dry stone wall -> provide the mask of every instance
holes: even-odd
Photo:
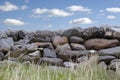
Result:
[[[98,55],[98,64],[104,64],[104,68],[109,68],[113,70],[116,70],[115,63],[117,63],[120,68],[120,32],[117,32],[109,28],[101,27],[91,27],[86,29],[74,28],[60,32],[58,31],[41,31],[27,32],[22,30],[16,31],[12,30],[8,30],[4,32],[0,32],[0,60],[2,61],[6,60],[11,61],[15,61],[24,62],[29,61],[29,62],[37,65],[41,65],[45,64],[49,65],[67,67],[76,66],[77,64],[81,64],[88,60],[89,60],[90,56],[96,54]]]

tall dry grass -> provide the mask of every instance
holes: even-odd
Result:
[[[96,63],[96,59],[97,61],[96,57],[92,57],[90,60],[83,64],[80,64],[79,67],[74,70],[75,69],[62,68],[58,67],[60,68],[52,67],[53,68],[46,66],[42,66],[30,64],[30,65],[23,64],[19,63],[7,62],[3,61],[5,62],[0,62],[0,80],[120,80],[119,73],[120,75],[120,73],[111,72],[107,71],[103,68],[99,66]],[[117,72],[119,72],[118,70]]]

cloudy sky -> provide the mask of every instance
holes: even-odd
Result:
[[[76,27],[78,26],[84,28],[93,26],[108,25],[113,25],[117,26],[120,25],[120,0],[0,0],[0,30],[13,29],[22,29],[30,31],[33,30],[52,30],[67,29],[72,27]]]

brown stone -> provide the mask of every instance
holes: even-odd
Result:
[[[71,46],[72,50],[86,50],[86,47],[85,49],[84,45],[73,43],[71,43]]]
[[[85,55],[89,55],[90,53],[91,52],[87,50],[79,51],[74,51],[68,50],[65,50],[61,51],[59,54],[58,52],[58,57],[64,60],[64,61],[68,61],[72,59],[78,58]]]
[[[55,36],[52,42],[54,43],[52,44],[56,47],[58,45],[62,45],[66,43],[68,43],[68,38],[66,37]]]
[[[87,49],[93,49],[98,50],[108,48],[117,46],[119,43],[120,42],[116,39],[112,40],[104,39],[91,39],[87,41],[86,40],[85,44],[84,44]]]
[[[54,49],[51,42],[35,42],[37,43],[32,43],[39,48],[47,48]]]
[[[71,48],[69,44],[67,43],[63,45],[57,45],[56,50],[55,48],[56,53],[59,53],[60,51],[67,50],[71,50]]]

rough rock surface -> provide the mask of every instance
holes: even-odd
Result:
[[[72,50],[86,50],[86,47],[85,49],[84,45],[73,43],[69,44],[71,45]]]
[[[0,41],[0,48],[4,48],[11,49],[14,45],[13,39],[10,37],[6,37],[8,38],[1,38]]]
[[[99,50],[99,55],[108,55],[113,56],[120,57],[120,46],[117,46],[119,47],[115,47],[106,49]]]
[[[44,52],[43,57],[53,58],[56,58],[57,56],[54,50],[50,50],[49,48],[45,48],[43,52],[43,54]]]
[[[85,39],[100,38],[102,38],[103,37],[105,33],[103,28],[91,27],[89,28],[88,28],[83,31],[83,35]]]
[[[108,48],[117,46],[119,43],[120,42],[116,39],[114,40],[100,39],[91,39],[89,40],[88,40],[84,43],[86,44],[84,44],[87,49],[93,49],[98,50]]]
[[[58,45],[64,45],[62,44],[68,43],[68,38],[66,37],[55,36],[52,42],[55,47]]]
[[[58,52],[58,57],[64,60],[64,61],[68,61],[73,58],[77,58],[82,56],[85,55],[89,55],[90,53],[91,52],[87,50],[81,51],[74,51],[68,50],[65,50],[61,51],[59,54]]]
[[[71,50],[71,48],[69,44],[67,43],[63,45],[57,45],[56,50],[55,48],[56,53],[59,53],[60,51],[67,50]]]
[[[79,30],[74,28],[73,29],[65,30],[62,34],[62,36],[67,36],[69,38],[72,36],[81,36]]]
[[[118,71],[119,68],[120,70],[120,41],[119,43],[120,37],[120,32],[117,31],[112,29],[112,28],[104,26],[105,27],[92,27],[84,29],[78,28],[74,28],[67,30],[49,31],[47,30],[43,31],[37,30],[39,31],[28,32],[21,30],[9,30],[4,32],[0,31],[0,61],[2,62],[6,61],[14,63],[19,62],[21,62],[26,65],[35,64],[55,66],[69,67],[74,69],[78,66],[86,65],[90,64],[90,66],[95,67],[93,66],[97,64],[96,63],[105,69],[109,69],[109,71],[111,70]]]
[[[71,37],[70,38],[70,43],[83,43],[84,41],[85,40],[80,37],[74,36],[73,36]]]

